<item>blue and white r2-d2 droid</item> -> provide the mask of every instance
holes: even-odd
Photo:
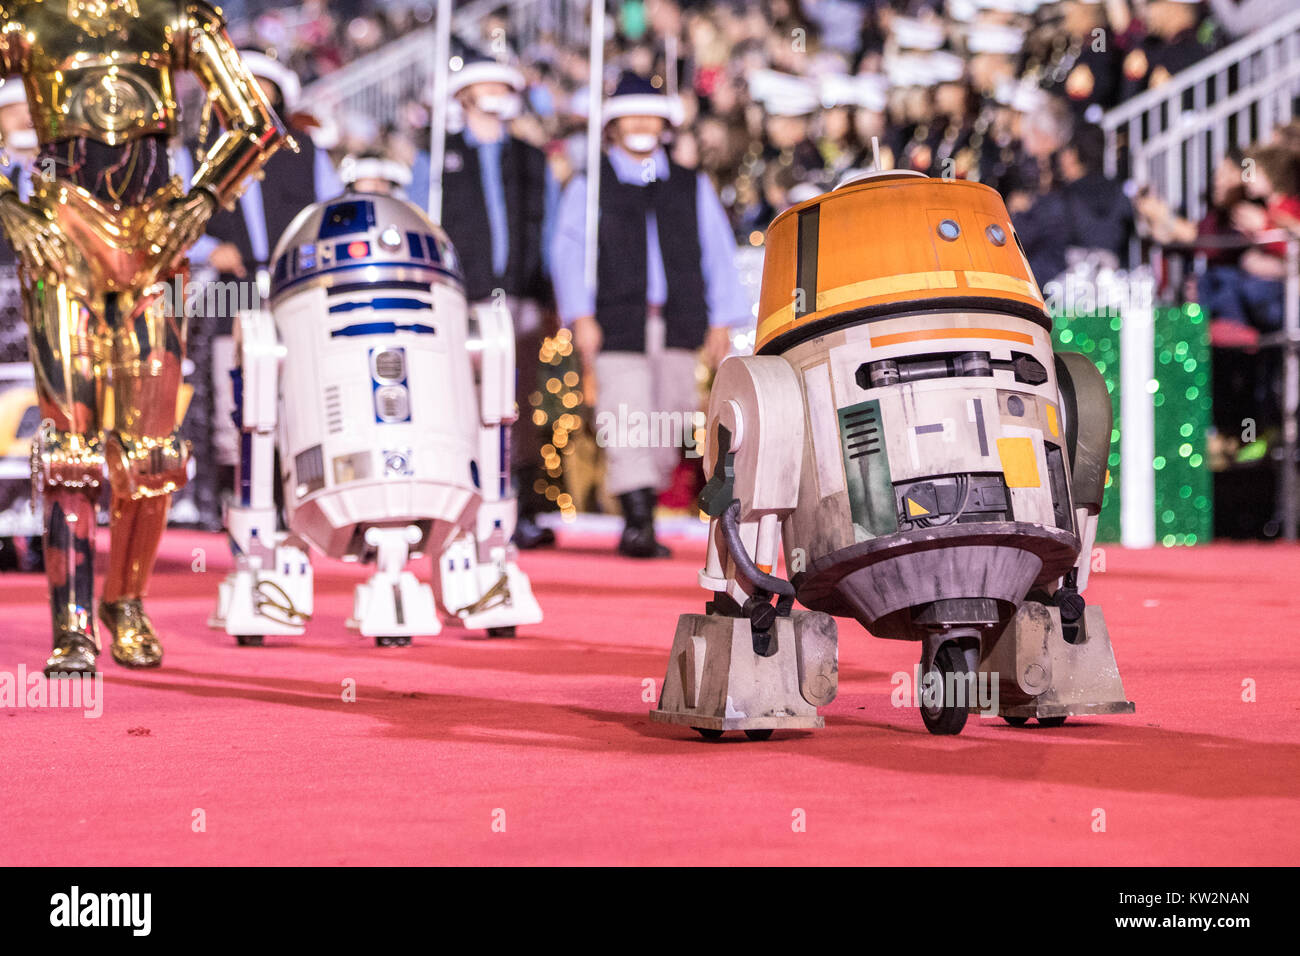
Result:
[[[351,626],[380,645],[409,644],[411,636],[438,634],[440,618],[495,635],[513,634],[515,626],[539,623],[542,615],[510,542],[516,520],[516,504],[509,483],[509,424],[515,420],[513,332],[504,306],[467,308],[454,249],[443,231],[411,203],[382,194],[352,192],[301,211],[276,247],[269,312],[244,312],[237,325],[236,415],[243,436],[235,499],[227,508],[227,523],[237,567],[220,586],[219,606],[210,623],[236,636],[241,644],[260,644],[266,635],[301,635],[312,612],[311,546],[330,557],[374,564],[374,575],[356,588]],[[432,553],[437,592],[406,569],[409,558]],[[273,472],[277,449],[287,531],[278,529]]]

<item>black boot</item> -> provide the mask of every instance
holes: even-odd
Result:
[[[515,493],[517,513],[516,527],[512,540],[519,550],[528,550],[555,546],[556,536],[552,529],[541,527],[535,520],[547,500],[537,493],[534,487],[537,470],[533,465],[513,467],[512,472],[512,481]]]
[[[556,545],[556,536],[552,529],[540,526],[531,516],[520,514],[517,520],[513,541],[517,548],[521,550],[530,550],[545,547],[550,547]]]
[[[653,488],[643,488],[620,496],[626,524],[618,546],[618,552],[625,556],[637,558],[662,558],[671,556],[671,552],[656,540],[654,529],[654,511],[657,495]]]

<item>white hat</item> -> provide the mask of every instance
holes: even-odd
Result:
[[[569,97],[565,109],[570,114],[585,119],[589,116],[590,104],[590,88],[585,85],[574,90]]]
[[[332,150],[341,142],[341,130],[338,120],[332,115],[317,116],[317,125],[310,130],[310,137],[314,145],[321,150]]]
[[[890,30],[898,46],[903,49],[926,51],[936,50],[944,45],[944,26],[942,22],[922,21],[917,19],[904,17],[893,17]]]
[[[981,9],[997,12],[1025,15],[1031,15],[1051,0],[974,0]]]
[[[977,12],[977,0],[949,0],[946,6],[948,17],[955,21],[968,23],[975,19]]]
[[[793,204],[798,204],[822,195],[823,191],[820,187],[811,182],[801,182],[796,184],[787,191],[787,199]]]
[[[928,74],[924,65],[924,55],[919,53],[899,53],[887,58],[884,64],[886,74],[891,85],[895,87],[906,87],[928,85]]]
[[[996,88],[994,98],[997,102],[1014,110],[1026,114],[1036,112],[1046,105],[1048,97],[1045,91],[1031,82],[1012,80],[1003,80]]]
[[[1024,31],[1015,27],[991,23],[972,25],[967,32],[966,43],[967,50],[973,54],[998,54],[1011,55],[1019,53],[1023,48],[1025,36]]]
[[[258,51],[252,50],[244,50],[239,53],[240,58],[253,76],[270,81],[280,90],[285,112],[290,112],[295,108],[301,93],[301,82],[295,73],[284,64]]]
[[[408,166],[395,160],[376,157],[359,157],[348,155],[339,165],[339,178],[347,187],[362,179],[378,179],[387,181],[404,188],[412,182],[412,172]]]
[[[854,76],[836,75],[823,76],[820,83],[821,104],[826,107],[845,106],[860,107],[876,112],[881,112],[885,110],[887,103],[888,79],[881,74],[863,74]]]
[[[27,102],[25,87],[21,76],[15,75],[0,82],[0,108]]]
[[[617,118],[628,116],[646,116],[663,118],[670,126],[678,126],[683,122],[684,112],[680,99],[666,95],[649,80],[630,72],[624,72],[620,78],[614,93],[605,100],[603,111],[603,123],[607,124]]]
[[[484,82],[493,82],[506,84],[517,92],[522,92],[527,85],[522,73],[513,66],[487,58],[467,60],[459,69],[452,72],[449,78],[449,94],[454,95],[471,85]]]
[[[816,85],[806,78],[769,69],[750,71],[748,84],[751,97],[762,105],[767,114],[773,116],[804,116],[817,111],[823,104]]]
[[[965,60],[953,53],[941,49],[927,53],[903,53],[894,55],[885,63],[886,73],[890,83],[896,86],[930,86],[961,81],[965,73]]]

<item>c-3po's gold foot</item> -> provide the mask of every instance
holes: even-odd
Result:
[[[93,635],[75,630],[62,630],[56,635],[53,650],[44,667],[44,672],[47,677],[59,675],[92,674],[96,672],[96,663],[99,647]]]
[[[114,660],[124,666],[136,668],[158,667],[161,663],[163,655],[161,644],[148,617],[144,612],[140,598],[100,601],[99,618],[108,629],[111,639],[111,652]]]

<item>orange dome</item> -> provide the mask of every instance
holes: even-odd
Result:
[[[1052,322],[999,193],[986,185],[958,180],[938,179],[894,171],[867,177],[795,206],[778,216],[768,229],[755,351],[776,352],[825,329],[919,309],[968,310],[989,309],[1023,315],[1050,329]]]

